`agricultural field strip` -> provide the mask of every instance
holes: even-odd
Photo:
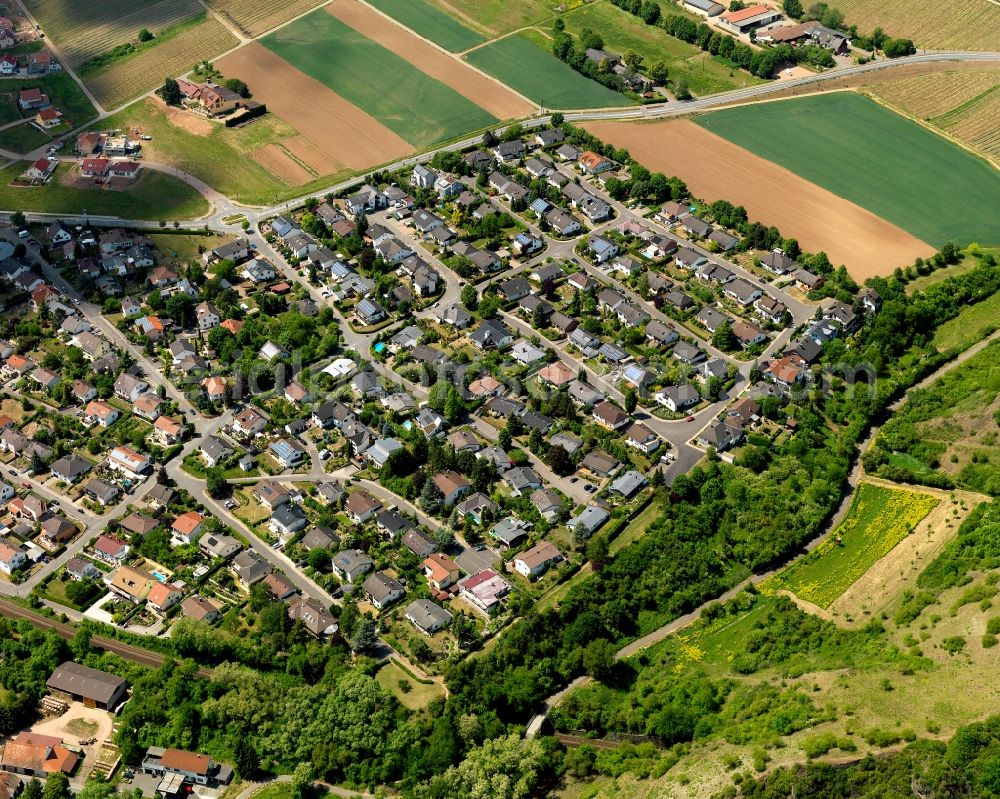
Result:
[[[876,97],[908,114],[933,123],[936,118],[949,113],[1000,85],[1000,69],[982,72],[952,71],[920,76],[892,82],[872,84],[864,88]]]
[[[237,39],[224,24],[212,16],[202,23],[134,56],[115,63],[86,79],[87,85],[105,108],[115,108],[134,98],[154,89],[162,84],[164,76],[181,74],[198,62],[211,59],[239,44]]]
[[[827,608],[874,564],[886,555],[915,528],[939,502],[938,498],[921,492],[887,488],[869,483],[860,483],[847,517],[814,551],[765,582],[768,589],[786,589],[805,601]]]
[[[534,110],[534,106],[494,80],[478,71],[456,57],[447,55],[401,26],[386,22],[385,17],[358,0],[336,0],[324,9],[341,22],[389,51],[399,54],[408,62],[428,76],[439,81],[499,119],[510,119],[530,115]]]
[[[1000,206],[1000,173],[958,145],[856,93],[841,92],[732,108],[696,117],[696,123],[838,195],[856,203],[938,248],[947,240],[992,244],[1000,238],[994,210]],[[927,196],[927,186],[935,186],[933,196]]]
[[[751,219],[775,226],[786,235],[797,238],[806,250],[826,252],[833,264],[845,264],[859,282],[872,275],[887,275],[898,265],[910,265],[915,258],[933,255],[932,247],[855,203],[850,202],[774,163],[759,157],[687,120],[666,120],[651,122],[584,122],[584,128],[604,141],[628,150],[637,161],[652,170],[676,175],[685,181],[695,195],[707,201],[726,199],[746,208]]]
[[[368,4],[394,19],[417,34],[452,52],[459,52],[486,41],[484,36],[464,25],[452,16],[442,11],[425,0],[368,0]]]
[[[215,65],[226,74],[238,75],[248,83],[256,98],[266,103],[270,111],[299,133],[333,161],[350,169],[361,170],[374,164],[409,155],[414,149],[407,141],[316,79],[300,72],[257,41],[221,58]]]
[[[325,0],[283,0],[279,3],[267,0],[206,0],[209,6],[249,37],[256,37],[322,4]]]
[[[421,147],[449,139],[496,123],[496,118],[452,89],[426,75],[408,62],[355,31],[321,9],[286,26],[260,40],[262,44],[292,66],[323,84],[360,109],[366,112],[414,146]]]
[[[626,97],[578,73],[529,38],[527,31],[494,41],[474,50],[465,56],[470,63],[548,109],[570,109],[616,107],[630,104]]]
[[[30,0],[28,6],[45,31],[59,46],[74,66],[135,38],[142,28],[147,28],[155,34],[157,30],[178,23],[205,10],[197,0],[156,0],[139,3],[128,0]]]
[[[891,4],[880,0],[838,0],[833,5],[844,13],[847,22],[866,32],[880,26],[891,36],[912,38],[919,48],[947,50],[1000,50],[1000,7],[988,0],[894,0]]]

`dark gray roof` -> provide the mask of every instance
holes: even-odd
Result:
[[[123,678],[70,661],[60,664],[47,680],[48,687],[58,691],[87,698],[101,704],[107,704],[126,683]]]

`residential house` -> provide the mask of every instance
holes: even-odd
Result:
[[[356,524],[362,524],[370,519],[383,507],[381,502],[366,491],[362,490],[350,494],[346,502],[346,509],[349,515]]]
[[[626,444],[648,455],[656,451],[660,447],[662,443],[659,437],[651,430],[647,426],[640,422],[634,423],[625,430]]]
[[[636,492],[647,484],[648,480],[640,473],[634,470],[630,470],[623,473],[610,484],[609,490],[618,494],[627,499],[633,496]]]
[[[212,468],[231,457],[235,454],[235,449],[224,440],[214,435],[209,435],[203,439],[199,450],[202,457],[208,467]]]
[[[192,510],[179,515],[171,525],[171,540],[174,545],[188,545],[196,542],[202,533],[205,520],[204,516],[196,511]]]
[[[452,613],[427,599],[418,599],[410,603],[407,607],[405,614],[406,619],[426,635],[432,635],[450,624],[453,617]]]
[[[359,581],[361,577],[372,569],[374,564],[366,554],[357,549],[349,549],[337,553],[332,560],[332,569],[341,579],[353,584]]]
[[[567,527],[575,531],[577,535],[587,539],[594,534],[608,519],[609,515],[607,511],[597,506],[589,505],[584,508],[579,514],[571,519],[567,523]]]
[[[453,471],[445,471],[433,475],[432,480],[442,496],[442,504],[446,507],[452,506],[465,494],[471,489],[471,483],[462,475]]]
[[[151,463],[149,457],[141,454],[129,447],[123,446],[117,446],[111,452],[108,459],[108,466],[113,470],[122,471],[128,478],[137,479],[150,469]]]
[[[269,564],[252,551],[244,550],[235,556],[231,562],[230,568],[243,590],[249,591],[252,586],[263,579],[272,570]]]
[[[405,588],[401,582],[382,571],[378,571],[366,578],[362,584],[362,589],[368,597],[372,605],[378,610],[382,611],[397,601],[405,595]]]
[[[563,560],[563,555],[553,543],[546,541],[541,541],[515,557],[513,562],[514,570],[530,580],[540,577],[552,564]]]
[[[510,583],[492,570],[488,569],[466,577],[458,583],[461,597],[475,608],[488,615],[492,615],[499,607],[502,599],[510,593],[511,587]]]
[[[629,415],[613,404],[604,400],[595,405],[592,412],[592,416],[598,423],[607,428],[613,430],[617,430],[621,428],[630,421]]]

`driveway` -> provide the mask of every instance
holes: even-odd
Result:
[[[467,547],[454,558],[463,571],[470,575],[488,569],[494,569],[502,560],[498,551],[484,545],[482,550],[478,550],[474,547]]]

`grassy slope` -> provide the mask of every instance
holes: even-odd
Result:
[[[631,104],[627,98],[576,72],[549,52],[543,38],[536,35],[535,41],[524,32],[489,44],[470,53],[466,58],[469,62],[547,108],[562,109],[611,107]]]
[[[936,332],[932,343],[939,349],[943,351],[959,346],[963,348],[970,346],[983,337],[984,331],[997,329],[1000,324],[1000,291],[985,300],[963,309],[958,316],[942,324]]]
[[[937,247],[949,240],[990,244],[1000,241],[995,209],[1000,206],[1000,174],[985,162],[931,132],[861,96],[850,93],[835,93],[724,110],[697,118],[698,124],[881,216]]]
[[[46,186],[38,187],[12,187],[9,183],[23,172],[27,165],[22,161],[0,172],[0,207],[25,211],[74,214],[113,215],[142,219],[182,220],[200,216],[208,211],[208,204],[195,190],[176,178],[149,170],[144,171],[135,187],[128,191],[115,191],[96,189],[78,189],[60,184],[58,171]]]
[[[50,142],[51,138],[29,122],[25,122],[0,131],[0,148],[23,154],[30,152]]]
[[[371,0],[371,5],[395,19],[421,36],[430,40],[453,53],[468,49],[486,40],[483,36],[462,24],[457,20],[433,6],[426,0]]]
[[[673,79],[684,78],[695,95],[704,95],[764,82],[744,71],[731,67],[694,46],[669,35],[659,27],[646,25],[641,19],[610,4],[590,4],[563,15],[567,30],[577,37],[585,27],[600,33],[608,49],[619,54],[631,48],[643,56],[646,68],[659,61],[666,63]]]
[[[827,607],[876,562],[892,550],[939,501],[935,498],[913,492],[893,490],[865,483],[858,488],[848,515],[833,533],[811,553],[768,581],[770,587],[788,589],[802,599]],[[836,542],[837,536],[842,538],[842,544]]]
[[[497,121],[492,115],[443,84],[429,77],[404,60],[335,19],[322,9],[262,38],[262,43],[293,66],[324,84],[358,107],[362,109],[416,147],[425,147],[491,125]]]

